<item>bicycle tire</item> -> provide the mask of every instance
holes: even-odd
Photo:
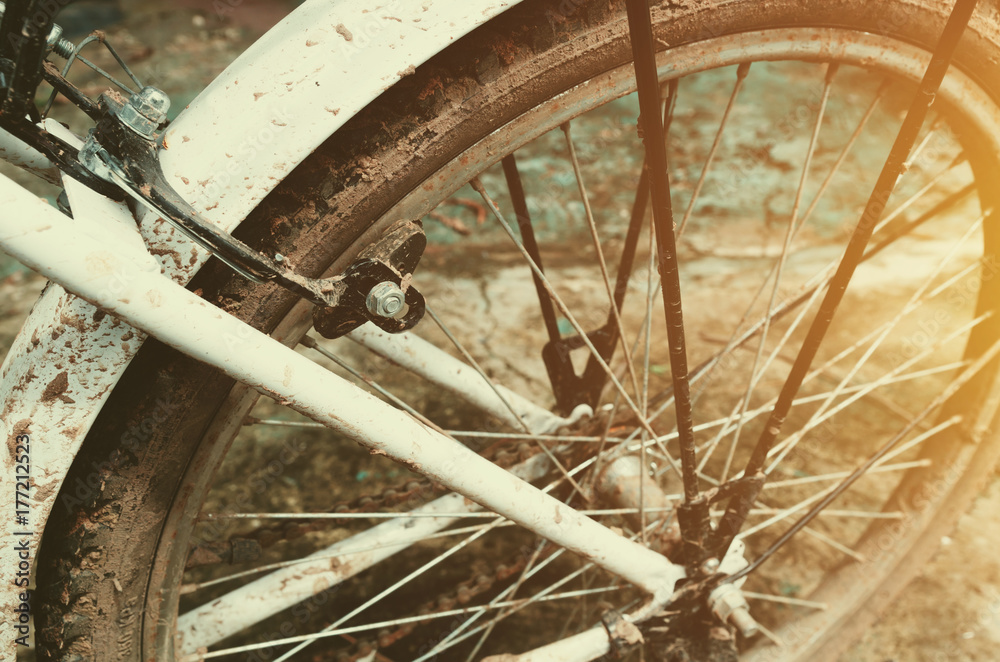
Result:
[[[246,408],[252,396],[213,370],[149,340],[103,409],[68,477],[48,526],[39,557],[39,652],[42,660],[168,659],[172,629],[155,625],[174,618],[177,559],[186,554],[182,541],[163,532],[191,518],[198,498],[233,437],[209,434],[220,421]],[[380,232],[387,211],[474,142],[548,98],[630,59],[618,2],[562,2],[544,0],[517,7],[457,43],[382,96],[316,152],[250,215],[235,234],[260,250],[281,252],[304,275],[315,276],[341,265]],[[928,48],[935,40],[947,9],[936,2],[782,2],[712,2],[694,7],[663,6],[655,15],[658,38],[675,48],[717,36],[785,26],[822,26],[864,31]],[[936,516],[920,521],[920,533],[905,540],[911,551],[904,561],[879,569],[883,576],[860,592],[855,601],[867,607],[846,622],[834,623],[820,640],[803,647],[801,655],[816,659],[818,649],[829,659],[872,620],[932,552],[941,535],[965,509],[1000,454],[1000,441],[991,439],[974,450],[960,448],[967,471],[940,499]],[[252,325],[294,344],[307,310],[279,288],[247,284],[213,260],[189,286]],[[990,64],[1000,56],[996,26],[980,19],[955,56],[957,64],[995,99],[1000,99],[1000,76]],[[994,154],[974,154],[982,181],[997,173]],[[102,487],[80,500],[71,490],[97,472]],[[980,299],[1000,300],[996,283],[983,283]],[[1000,191],[979,190],[985,207],[994,203]],[[998,324],[989,322],[983,334],[996,337]],[[928,477],[914,473],[912,481],[924,482]],[[159,424],[146,434],[151,417]],[[134,430],[144,430],[138,447]]]

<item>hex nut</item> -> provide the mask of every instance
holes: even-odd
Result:
[[[384,281],[374,286],[370,291],[366,299],[366,307],[371,314],[376,316],[390,318],[402,311],[405,304],[405,294],[394,282]]]
[[[170,99],[164,92],[155,87],[147,86],[137,93],[132,95],[127,104],[122,107],[119,113],[119,118],[123,124],[145,138],[151,139],[158,126],[166,119],[170,104]]]

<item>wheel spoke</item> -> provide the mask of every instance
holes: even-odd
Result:
[[[749,372],[748,384],[740,405],[740,412],[720,478],[723,482],[727,479],[743,427],[743,418],[750,403],[751,397],[759,381],[763,377],[764,367],[758,371],[765,349],[770,329],[770,323],[776,307],[782,278],[794,235],[798,229],[798,215],[808,177],[813,155],[817,144],[832,85],[838,66],[832,63],[828,68],[825,78],[819,107],[803,164],[798,187],[795,195],[781,254],[774,269],[774,281],[755,357]]]
[[[447,337],[480,376],[489,386],[506,408],[516,419],[518,423],[525,433],[531,433],[532,430],[511,403],[509,399],[486,373],[460,340],[448,329],[439,316],[435,314],[431,307],[427,306],[426,311],[438,327]],[[567,480],[584,500],[589,502],[589,497],[567,471],[563,465],[547,445],[536,439],[535,445],[546,454],[551,462]]]
[[[880,460],[889,453],[908,435],[915,429],[918,423],[947,402],[1000,355],[1000,341],[997,341],[955,380],[906,426],[886,443],[864,463],[852,472],[850,476],[830,490],[818,494],[823,498],[765,551],[747,568],[730,577],[731,582],[754,571],[829,505],[835,499],[866,473]]]
[[[450,645],[453,646],[478,633],[494,626],[511,615],[532,603],[528,602],[522,605],[518,605],[499,614],[488,622],[484,623],[453,640]],[[543,597],[587,572],[596,566],[589,562],[536,593],[532,598],[536,600],[540,597]],[[563,550],[558,551],[538,565],[528,576],[529,578],[541,570]],[[646,528],[652,530],[661,523],[657,519]],[[432,656],[428,653],[413,662],[422,662]],[[629,537],[634,540],[640,537],[638,533]],[[501,599],[504,595],[503,591],[496,599]]]
[[[534,263],[514,234],[495,202],[477,178],[470,182],[475,190],[480,194],[510,240],[513,242],[541,282],[561,313],[565,316],[593,357],[598,363],[616,389],[621,398],[637,417],[641,426],[654,438],[657,436],[641,413],[635,402],[628,394],[618,379],[587,336],[587,333],[552,287],[550,282]],[[660,448],[664,455],[680,474],[680,468],[676,466],[676,462],[665,448]]]
[[[349,555],[365,553],[384,549],[386,545],[380,544],[376,546],[348,548],[335,554],[325,556],[321,555],[316,555],[263,565],[247,570],[226,575],[214,579],[196,583],[182,585],[181,590],[182,595],[193,593],[199,590],[267,572],[325,559],[338,559]],[[418,539],[413,539],[413,543],[423,542],[429,540],[479,532],[492,523],[486,523],[472,526],[449,529],[445,531],[429,534]],[[504,521],[496,525],[500,527],[515,526],[514,522]]]
[[[816,417],[782,442],[773,448],[769,457],[779,455],[765,471],[771,473],[781,461],[808,432],[834,417],[838,413],[877,388],[883,385],[883,380],[878,380],[857,391],[850,397],[840,403],[835,407],[826,411],[822,416]],[[965,334],[992,316],[987,314],[961,327],[899,366],[883,378],[887,380],[893,378],[894,374],[933,354],[936,349]]]
[[[580,195],[584,208],[587,225],[595,252],[602,280],[608,297],[610,313],[618,341],[621,346],[625,361],[625,365],[633,387],[633,391],[637,398],[641,398],[641,391],[635,369],[632,353],[629,348],[620,312],[620,304],[616,297],[616,293],[612,286],[599,234],[571,133],[571,122],[566,122],[561,126]]]
[[[974,185],[970,184],[948,196],[916,219],[884,237],[867,251],[862,262],[871,260],[897,241],[913,233],[919,228],[957,206],[975,191]],[[745,316],[734,329],[733,336],[724,348],[698,365],[692,372],[692,383],[703,382],[710,378],[722,360],[757,336],[766,320],[758,320],[743,332],[739,330],[746,320]],[[776,309],[772,322],[778,320],[793,310],[798,309],[804,304],[812,301],[818,291],[822,292],[829,284],[837,265],[836,261],[832,261],[813,278],[802,286],[799,295],[787,299]],[[652,400],[659,405],[650,420],[657,418],[672,404],[672,389],[660,394]],[[876,234],[887,226],[886,221],[882,220],[875,229]],[[895,209],[887,218],[895,215]]]
[[[808,207],[802,216],[802,224],[807,223],[836,175],[840,170],[848,154],[864,130],[889,86],[889,79],[884,79],[872,99],[835,161],[828,172]]]
[[[731,540],[746,540],[748,567],[723,581],[738,581],[763,624],[786,636],[783,622],[838,617],[847,601],[830,592],[837,569],[874,562],[860,543],[908,518],[900,507],[916,479],[952,469],[937,451],[976,427],[978,399],[959,407],[1000,360],[1000,342],[986,349],[997,330],[980,257],[997,248],[983,218],[968,211],[977,193],[983,210],[992,197],[975,178],[991,166],[944,111],[922,126],[914,102],[852,236],[840,225],[859,205],[854,184],[871,176],[865,160],[887,145],[884,128],[901,124],[894,108],[913,63],[862,62],[848,44],[817,57],[797,38],[789,51],[740,52],[689,66],[674,57],[657,61],[645,0],[626,0],[640,102],[639,135],[645,144],[638,176],[631,66],[610,70],[509,121],[485,137],[455,133],[458,158],[414,170],[412,182],[387,162],[386,172],[413,189],[385,201],[339,261],[367,249],[395,218],[444,218],[451,204],[479,213],[459,238],[430,223],[416,283],[427,298],[426,321],[419,331],[388,335],[367,324],[348,335],[360,347],[304,336],[302,353],[388,402],[426,426],[507,468],[532,483],[564,517],[585,516],[682,564],[724,555]],[[243,442],[254,455],[224,464],[193,522],[197,552],[215,552],[209,532],[225,530],[231,544],[246,536],[269,549],[262,560],[242,566],[236,557],[196,555],[174,588],[192,608],[177,619],[177,662],[277,651],[278,662],[316,655],[371,659],[477,658],[511,652],[515,625],[535,617],[550,641],[590,632],[596,609],[633,610],[637,591],[585,559],[571,562],[563,549],[512,525],[525,517],[490,500],[505,518],[426,481],[400,495],[397,466],[314,431],[326,426],[285,415],[278,400],[247,403]],[[231,507],[247,466],[298,434],[315,446],[316,465],[275,483],[276,491]],[[280,620],[279,612],[333,586],[344,592],[333,615],[315,614],[301,635],[267,641],[260,629]],[[751,90],[760,82],[765,96],[779,85],[798,86],[810,99],[794,108],[797,132],[783,143],[765,142],[780,110]],[[326,502],[318,492],[292,493],[339,462],[345,475]],[[674,227],[670,188],[681,172],[690,194]],[[274,335],[295,339],[309,321],[296,308]],[[608,479],[607,467],[623,458],[642,475]],[[479,288],[484,314],[471,304],[445,295]],[[762,564],[790,541],[786,564],[760,571]],[[576,211],[534,193],[561,189]],[[400,359],[412,342],[420,345],[420,368]],[[693,98],[674,118],[680,83]],[[609,479],[631,492],[626,500],[608,495]],[[722,172],[730,166],[740,189],[726,191]],[[427,626],[427,639],[402,641],[415,626]],[[642,586],[647,572],[616,570]],[[511,209],[500,212],[503,173]],[[599,176],[585,146],[601,154]],[[498,568],[483,584],[479,564]],[[941,101],[955,102],[950,78]],[[781,646],[781,637],[762,626],[763,635]],[[541,361],[524,348],[542,343]],[[475,563],[472,580],[456,570]],[[801,644],[789,636],[787,655]]]
[[[743,590],[744,597],[750,599],[773,602],[783,604],[806,607],[818,610],[827,610],[830,606],[826,603],[781,596],[766,594]]]
[[[496,522],[469,536],[462,541],[421,566],[337,620],[318,633],[291,638],[295,640],[286,643],[301,642],[294,648],[275,660],[275,662],[284,662],[321,637],[333,636],[331,632],[336,632],[337,628],[394,592],[399,588],[428,571],[485,535],[496,527],[499,522]]]
[[[677,231],[678,238],[682,237],[684,233],[710,168],[713,163],[725,129],[729,120],[731,112],[749,71],[751,65],[748,61],[737,66],[735,83],[718,128],[696,184]]]
[[[393,518],[341,542],[336,543],[307,557],[308,561],[274,571],[207,604],[183,614],[178,620],[177,630],[184,642],[184,650],[191,651],[214,643],[306,598],[341,582],[459,521],[446,515],[435,518],[420,515],[431,513],[468,513],[482,508],[453,492],[415,509],[406,517]],[[543,462],[528,460],[511,471],[523,479],[532,480],[542,477],[547,472],[547,463],[542,456],[535,456]],[[351,563],[331,567],[328,557],[347,553],[352,555]],[[502,523],[499,518],[482,529],[482,534]],[[208,613],[214,615],[211,628],[205,623]],[[247,609],[248,605],[260,603],[255,609]],[[358,549],[370,550],[359,554]]]

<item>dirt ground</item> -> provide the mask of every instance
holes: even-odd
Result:
[[[962,517],[954,533],[942,541],[941,549],[874,628],[843,658],[849,662],[936,662],[953,661],[990,662],[1000,658],[1000,554],[1000,480],[994,478],[983,490],[971,512]],[[272,2],[249,0],[210,3],[191,0],[169,3],[156,0],[142,0],[124,4],[119,15],[107,2],[81,2],[72,26],[83,32],[109,20],[120,19],[106,27],[113,43],[121,44],[127,61],[135,62],[138,76],[165,89],[174,99],[175,113],[220,69],[296,2]],[[7,257],[0,257],[0,358],[5,353],[44,282]],[[51,195],[51,191],[39,189],[39,193]]]

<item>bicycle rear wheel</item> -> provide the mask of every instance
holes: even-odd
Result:
[[[563,465],[536,477],[572,503],[636,536],[672,545],[664,508],[623,513],[598,485],[614,457],[641,457],[671,504],[680,490],[669,459],[675,451],[665,344],[645,215],[632,212],[640,169],[627,33],[620,4],[539,2],[516,8],[451,48],[384,95],[298,169],[238,230],[242,239],[266,252],[281,252],[304,274],[336,272],[400,220],[423,218],[431,243],[415,277],[441,324],[427,318],[416,332],[431,343],[430,362],[462,361],[473,380],[492,381],[558,415],[527,421],[525,410],[469,404],[464,382],[435,383],[346,342],[305,341],[318,360],[344,363],[499,463],[524,467],[551,453]],[[246,614],[290,598],[277,587],[248,599],[229,592],[269,571],[295,573],[295,560],[367,534],[347,517],[378,509],[417,524],[412,500],[445,498],[409,473],[316,430],[195,362],[151,342],[134,362],[90,435],[54,516],[43,546],[41,651],[51,659],[170,659],[246,645],[262,660],[295,648],[267,642],[327,627],[418,569],[429,569],[371,608],[373,629],[312,643],[301,659],[365,658],[374,647],[393,659],[464,658],[473,652],[518,652],[594,623],[607,604],[628,605],[636,594],[525,533],[437,530],[390,560],[335,585],[262,620]],[[996,192],[980,184],[996,177],[999,82],[984,64],[997,56],[993,27],[979,22],[962,48],[931,123],[790,420],[759,507],[744,534],[749,560],[837,479],[910,422],[919,422],[897,454],[862,481],[748,582],[754,614],[786,647],[740,641],[747,659],[833,658],[913,574],[992,468],[999,446],[985,431],[995,365],[967,372],[998,339],[997,231],[980,210],[993,208]],[[719,3],[699,8],[660,7],[654,12],[671,135],[670,151],[695,387],[704,487],[733,476],[743,464],[865,198],[941,24],[939,3]],[[248,284],[212,264],[191,284],[230,312],[294,345],[310,331],[310,309],[280,291]],[[560,301],[536,294],[531,268],[488,209],[491,198],[512,225],[512,153],[517,159],[543,267]],[[570,375],[597,363],[581,338],[601,327],[605,362],[580,383]],[[264,515],[275,512],[323,513],[339,507],[343,518],[274,523]],[[71,490],[97,466],[102,489],[79,500]],[[496,602],[476,620],[452,614],[456,607]],[[257,521],[204,520],[204,516],[258,512]],[[620,340],[608,293],[622,292]],[[935,395],[966,378],[958,395],[936,406]],[[546,344],[567,360],[545,364],[540,353]],[[430,623],[417,632],[406,617],[423,611]],[[461,187],[477,176],[488,198]],[[594,416],[570,417],[580,403],[592,406]],[[478,211],[462,224],[454,221],[464,208]],[[636,421],[658,411],[648,428]]]

